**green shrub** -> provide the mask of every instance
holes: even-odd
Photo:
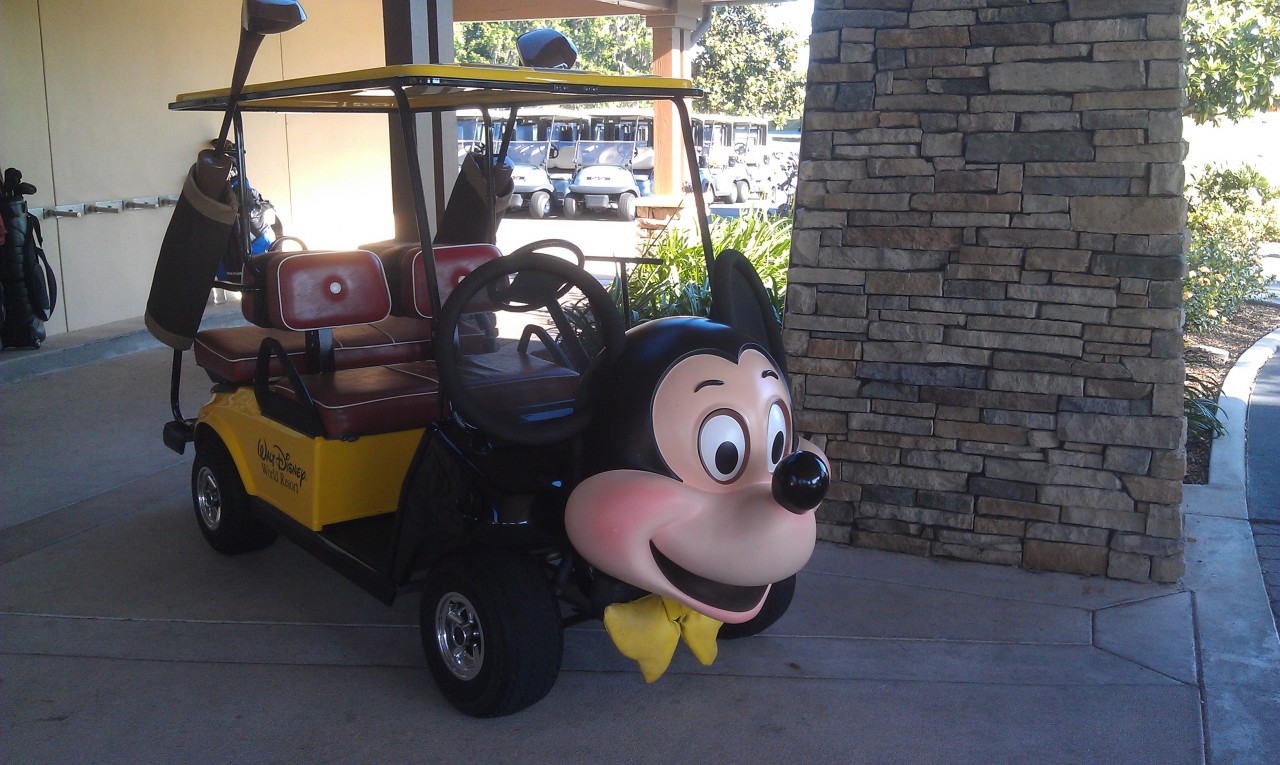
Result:
[[[710,309],[710,293],[700,234],[683,228],[670,228],[647,256],[662,259],[661,266],[638,266],[628,274],[628,278],[633,322],[641,322],[665,316],[682,315],[706,316]],[[760,214],[745,214],[736,218],[713,217],[710,226],[714,254],[733,248],[745,254],[760,276],[776,311],[781,315],[784,303],[792,226],[791,218],[773,218]],[[620,298],[619,285],[614,284],[614,298]]]
[[[1216,400],[1218,391],[1205,379],[1189,373],[1186,378],[1184,393],[1184,413],[1187,419],[1187,442],[1212,440],[1226,433],[1225,425],[1219,420],[1220,408]]]
[[[1188,252],[1188,273],[1184,279],[1185,329],[1192,331],[1203,331],[1231,317],[1243,301],[1265,295],[1267,282],[1259,254],[1263,242],[1280,240],[1280,189],[1274,187],[1252,166],[1246,165],[1238,169],[1209,165],[1188,187],[1188,226],[1191,237]]]

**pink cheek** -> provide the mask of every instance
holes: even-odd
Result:
[[[619,578],[643,587],[656,570],[648,544],[660,529],[688,512],[688,497],[679,497],[678,484],[659,476],[628,471],[617,471],[589,478],[573,492],[566,509],[565,526],[575,549],[594,565]]]

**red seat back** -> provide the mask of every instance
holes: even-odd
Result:
[[[360,250],[347,251],[283,252],[263,255],[258,261],[261,269],[261,292],[245,292],[242,307],[243,316],[253,323],[271,328],[302,331],[378,322],[390,316],[392,301],[382,263],[372,252]]]
[[[422,251],[418,243],[391,241],[366,246],[382,260],[392,295],[392,315],[419,318],[433,318]],[[482,264],[501,257],[501,253],[496,246],[489,244],[468,244],[434,247],[434,254],[440,298],[443,304],[462,279]],[[482,305],[478,299],[474,304],[477,311],[492,310],[492,306]]]

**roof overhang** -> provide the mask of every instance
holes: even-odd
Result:
[[[455,0],[453,4],[454,22],[482,22],[556,18],[570,18],[627,15],[643,15],[648,16],[677,13],[678,0]],[[795,0],[702,0],[691,4],[697,6],[731,5],[791,2]]]
[[[404,92],[410,111],[436,111],[470,107],[506,107],[630,100],[697,98],[703,94],[687,80],[646,75],[620,76],[573,70],[446,64],[442,65],[400,65],[248,85],[239,99],[240,111],[393,113],[399,107],[396,91]],[[171,110],[225,111],[229,88],[180,94],[170,106]]]

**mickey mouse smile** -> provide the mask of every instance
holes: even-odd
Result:
[[[730,585],[705,578],[685,569],[664,555],[651,540],[649,546],[653,557],[660,570],[671,584],[690,597],[709,606],[731,612],[748,612],[757,606],[766,595],[769,585],[749,586]]]

